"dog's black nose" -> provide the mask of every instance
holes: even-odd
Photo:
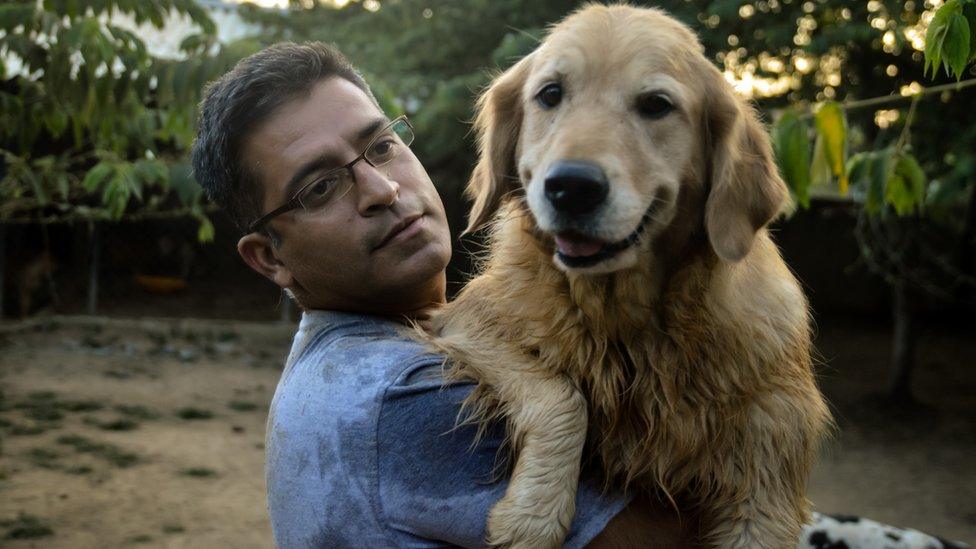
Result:
[[[557,211],[571,215],[579,215],[589,213],[595,210],[607,197],[609,185],[605,174],[599,166],[591,162],[575,160],[563,160],[555,163],[548,171],[545,182],[545,196]]]

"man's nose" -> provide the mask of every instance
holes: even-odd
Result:
[[[594,163],[580,160],[560,160],[553,164],[546,175],[545,184],[545,195],[547,199],[558,212],[570,215],[581,215],[591,213],[599,207],[605,200],[608,194],[609,184],[606,176],[601,167]]]
[[[370,215],[384,210],[392,206],[398,199],[400,185],[381,168],[377,168],[364,161],[356,164],[352,169],[356,180],[355,189],[358,194],[358,201],[357,208],[362,215]]]

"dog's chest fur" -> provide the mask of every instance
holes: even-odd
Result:
[[[581,389],[589,405],[588,462],[606,474],[607,482],[639,485],[672,493],[693,492],[705,498],[706,480],[742,440],[742,431],[750,428],[747,411],[757,396],[779,392],[801,393],[813,386],[809,372],[796,371],[796,365],[809,365],[809,341],[805,325],[783,334],[748,325],[726,326],[715,320],[722,315],[708,306],[715,266],[714,258],[698,257],[667,273],[655,272],[650,266],[608,276],[569,278],[539,254],[552,254],[520,230],[520,238],[500,238],[519,245],[498,247],[485,273],[473,281],[446,313],[470,336],[479,333],[494,345],[503,340],[523,356],[531,356],[539,369],[568,376]],[[454,357],[465,355],[455,348]]]

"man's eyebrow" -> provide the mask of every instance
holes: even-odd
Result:
[[[385,117],[381,117],[374,120],[362,129],[359,132],[356,137],[356,142],[362,142],[371,138],[379,130],[389,123],[389,119]]]
[[[309,175],[315,172],[328,167],[335,161],[335,156],[329,153],[325,153],[313,159],[301,166],[289,180],[285,187],[284,195],[286,199],[290,200],[301,187]],[[373,120],[356,133],[354,137],[354,142],[359,143],[363,143],[372,137],[375,133],[390,121],[385,117],[381,117]]]

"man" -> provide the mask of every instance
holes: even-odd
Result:
[[[321,43],[275,45],[246,59],[209,87],[201,107],[198,138],[192,152],[196,177],[207,192],[245,232],[237,247],[246,264],[290,293],[305,312],[270,409],[267,437],[268,501],[276,543],[281,547],[389,547],[484,546],[486,514],[506,489],[496,459],[502,438],[497,428],[478,440],[474,426],[456,426],[460,403],[471,389],[466,385],[443,386],[439,375],[444,362],[411,339],[405,320],[423,318],[429,309],[445,302],[445,268],[451,255],[450,236],[442,203],[425,170],[408,148],[414,136],[406,119],[387,119],[359,73],[335,50]],[[661,505],[608,494],[584,480],[567,546],[686,546],[694,521]]]

